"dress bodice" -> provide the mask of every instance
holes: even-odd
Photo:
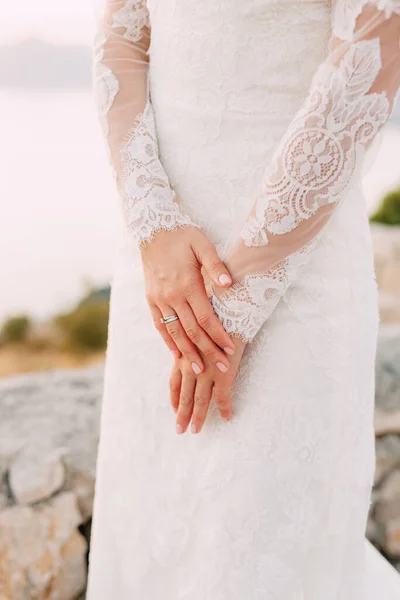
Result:
[[[313,73],[325,57],[330,33],[330,7],[326,1],[304,1],[288,0],[206,0],[202,2],[195,0],[148,0],[151,25],[150,65],[153,97],[155,101],[162,95],[162,103],[177,104],[190,110],[206,112],[208,120],[211,115],[235,119],[243,115],[267,116],[280,120],[289,119],[307,93]]]

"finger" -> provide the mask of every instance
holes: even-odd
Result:
[[[174,368],[172,371],[169,382],[170,392],[170,399],[171,405],[175,413],[177,413],[179,405],[179,400],[181,388],[182,378],[182,372],[178,369]]]
[[[232,279],[226,266],[219,257],[215,246],[210,242],[208,241],[199,247],[193,247],[193,250],[199,262],[203,266],[211,280],[219,286],[228,287],[232,284]]]
[[[185,432],[190,421],[193,410],[194,400],[194,394],[196,382],[196,378],[189,370],[182,372],[181,390],[180,388],[179,404],[176,422],[176,432],[179,434]]]
[[[181,353],[179,349],[174,341],[170,335],[168,330],[165,325],[160,322],[162,315],[161,311],[159,309],[156,305],[150,305],[150,309],[152,314],[153,320],[154,325],[169,349],[176,358],[181,358]]]
[[[181,353],[191,366],[192,369],[196,375],[200,374],[204,369],[204,365],[195,346],[188,337],[179,319],[163,325]],[[177,313],[179,317],[178,311],[168,306],[160,306],[160,309],[164,318]]]
[[[229,355],[233,355],[235,350],[235,345],[231,338],[225,330],[214,311],[209,300],[205,294],[193,294],[187,298],[197,322],[202,329],[208,334],[209,338]]]
[[[202,377],[197,379],[194,395],[194,406],[191,421],[191,432],[196,434],[200,432],[204,423],[209,408],[212,392],[213,382],[210,378]]]
[[[226,384],[226,382],[219,381],[214,384],[214,398],[220,413],[223,420],[228,421],[232,418],[231,395],[231,386]]]
[[[185,303],[178,307],[178,314],[181,324],[185,330],[186,334],[193,344],[201,350],[202,354],[206,356],[210,361],[214,363],[221,372],[226,373],[229,367],[229,362],[226,356],[219,346],[215,344],[204,330],[199,324],[189,304]]]

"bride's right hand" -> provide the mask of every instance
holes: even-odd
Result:
[[[230,367],[226,354],[233,355],[235,346],[214,312],[207,294],[202,273],[202,267],[207,276],[220,287],[230,287],[232,280],[226,267],[219,257],[215,247],[200,230],[194,227],[186,227],[168,231],[161,231],[156,234],[154,240],[143,248],[141,254],[146,286],[146,297],[151,310],[155,326],[174,355],[178,358],[182,355],[189,363],[196,375],[204,370],[204,365],[197,348],[224,373]],[[160,319],[174,314],[178,315],[179,319],[167,324],[161,324]]]

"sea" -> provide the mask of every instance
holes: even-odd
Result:
[[[0,323],[9,316],[27,314],[38,320],[44,320],[56,314],[70,309],[90,288],[108,285],[112,277],[121,222],[121,212],[98,123],[92,93],[86,90],[58,91],[4,90],[0,92],[0,117],[1,127],[0,150],[0,198],[1,206],[0,229]],[[400,122],[393,121],[387,127],[374,149],[363,181],[369,211],[372,211],[385,193],[400,183]]]

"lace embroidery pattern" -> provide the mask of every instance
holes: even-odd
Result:
[[[146,242],[153,240],[155,233],[162,230],[170,230],[185,226],[196,226],[189,217],[182,214],[166,174],[159,159],[155,123],[147,84],[147,91],[142,100],[143,112],[133,116],[133,124],[120,145],[110,142],[107,146],[114,177],[122,193],[124,214],[135,243],[141,249]],[[111,118],[110,111],[114,106],[117,112],[120,108],[117,96],[122,86],[130,85],[128,71],[135,72],[135,62],[139,63],[139,70],[143,70],[143,60],[134,56],[135,44],[142,40],[144,27],[150,27],[149,14],[145,0],[127,0],[122,7],[112,13],[110,31],[100,31],[95,42],[95,95],[99,118],[105,138],[109,138],[110,128],[114,126],[118,117],[115,110]],[[105,62],[105,49],[110,45],[111,60],[118,65],[113,52],[120,42],[123,37],[132,48],[132,58],[127,58],[122,72],[114,73]],[[119,159],[119,164],[115,163],[115,154]]]
[[[379,39],[356,43],[346,54],[338,67],[324,63],[316,73],[311,92],[285,136],[273,160],[271,168],[267,173],[263,189],[256,202],[256,213],[243,228],[241,236],[247,246],[260,246],[268,243],[267,231],[277,235],[291,232],[304,220],[314,215],[318,209],[326,204],[339,202],[361,163],[367,145],[387,119],[389,114],[389,103],[384,93],[367,94],[381,68]]]
[[[140,41],[144,27],[150,27],[148,8],[147,10],[146,0],[127,0],[122,8],[117,11],[113,15],[113,25],[112,27],[116,29],[121,28],[125,29],[124,38],[132,42],[136,42]]]
[[[148,102],[144,112],[139,115],[133,128],[129,131],[126,143],[122,145],[120,153],[124,171],[122,185],[122,189],[125,200],[125,212],[128,225],[132,232],[136,244],[141,248],[145,242],[152,240],[157,232],[163,230],[170,230],[185,226],[196,226],[187,215],[182,214],[179,206],[175,199],[175,194],[171,187],[167,176],[158,158],[157,140],[153,113]]]
[[[282,261],[267,273],[249,273],[241,281],[234,285],[219,298],[213,293],[210,298],[214,310],[228,333],[237,337],[246,342],[250,343],[264,322],[274,311],[280,299],[292,283],[296,280],[300,268],[307,262],[307,258],[317,243],[317,236],[312,242]]]
[[[303,221],[310,218],[324,205],[341,202],[361,166],[366,147],[389,117],[389,103],[385,93],[368,93],[381,68],[380,43],[378,39],[356,43],[346,54],[337,68],[325,62],[315,74],[310,93],[283,139],[272,161],[272,167],[267,173],[262,192],[256,202],[255,215],[249,219],[241,233],[245,246],[260,247],[268,244],[268,232],[275,234],[289,233]],[[296,279],[300,264],[308,254],[313,244],[309,244],[305,249],[295,252],[279,264],[271,273],[249,273],[235,286],[223,294],[219,300],[214,294],[211,299],[214,310],[228,332],[237,335],[247,342],[251,341],[263,323],[273,311],[277,303],[292,281]]]

